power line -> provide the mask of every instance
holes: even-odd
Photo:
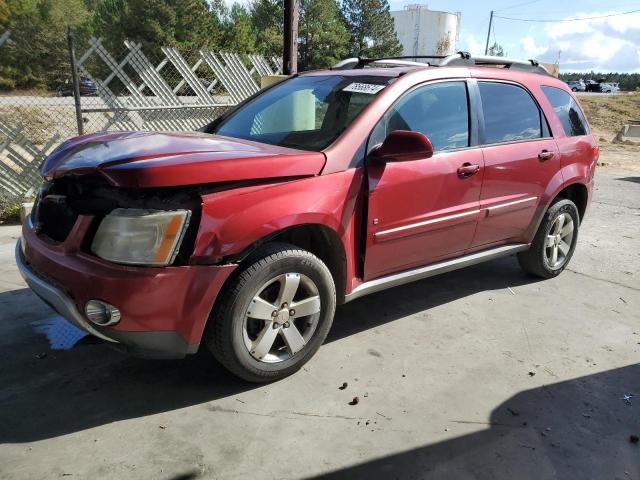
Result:
[[[589,17],[568,19],[528,19],[508,17],[494,15],[495,18],[505,19],[509,20],[518,21],[528,22],[545,23],[568,22],[579,21],[583,21],[595,19],[612,17],[630,14],[640,12],[640,9],[630,11],[612,14],[602,15]]]
[[[519,11],[517,15],[521,17],[527,17],[532,16],[537,17],[539,16],[544,17],[552,15],[565,15],[567,16],[576,14],[576,9],[554,9],[556,8],[548,9],[544,8],[544,11],[540,11],[540,8],[535,8],[531,10],[527,9],[523,9]],[[620,2],[616,2],[616,8],[621,9],[630,7],[634,8],[638,6],[638,0],[630,2],[626,2],[622,5]]]
[[[492,29],[493,37],[494,44],[497,44],[496,35],[496,31],[495,24],[494,24]]]
[[[528,0],[530,1],[523,2],[513,5],[495,10],[497,12],[524,6],[539,2],[540,0]]]
[[[484,15],[486,16],[482,18],[481,21],[475,23],[473,27],[474,28],[469,29],[470,32],[473,32],[477,30],[480,25],[484,25],[487,20],[489,19],[489,15]]]

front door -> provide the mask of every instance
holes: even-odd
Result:
[[[387,112],[373,131],[369,144],[374,145],[381,142],[393,130],[411,130],[423,133],[430,139],[434,147],[434,155],[430,158],[401,162],[374,163],[368,165],[368,204],[364,279],[369,280],[383,275],[416,267],[461,254],[470,246],[478,220],[483,168],[482,151],[478,148],[470,148],[471,142],[467,87],[464,81],[429,83],[410,91]]]

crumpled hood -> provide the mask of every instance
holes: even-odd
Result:
[[[318,175],[325,164],[325,156],[321,153],[274,146],[250,141],[195,132],[111,132],[86,135],[69,139],[56,148],[46,159],[41,170],[42,175],[48,179],[72,175],[100,174],[115,186],[138,187],[161,187],[268,178]]]

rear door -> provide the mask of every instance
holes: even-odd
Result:
[[[483,121],[480,122],[480,136],[484,158],[484,174],[480,202],[481,214],[472,246],[479,248],[496,244],[523,241],[527,229],[531,223],[546,187],[560,167],[560,158],[556,144],[550,133],[546,119],[534,98],[523,86],[508,82],[477,80]]]
[[[427,264],[443,258],[459,255],[469,248],[476,226],[479,211],[478,204],[482,181],[482,151],[470,146],[477,143],[477,130],[470,120],[466,81],[446,81],[422,85],[405,94],[383,117],[371,135],[369,146],[379,144],[393,130],[410,130],[424,133],[434,145],[434,156],[410,161],[369,164],[367,168],[369,189],[365,267],[365,280],[389,273]],[[464,166],[473,173],[458,172]]]

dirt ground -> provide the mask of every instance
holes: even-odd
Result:
[[[640,145],[626,145],[600,141],[600,154],[599,165],[608,169],[621,169],[636,172],[640,172]]]
[[[584,110],[592,130],[600,146],[600,165],[602,166],[633,171],[640,171],[640,145],[631,145],[615,143],[614,139],[623,126],[633,120],[640,121],[640,92],[624,92],[616,95],[586,93],[578,94],[579,100]]]
[[[605,94],[579,93],[578,98],[593,131],[600,140],[610,142],[621,129],[623,125],[633,120],[640,121],[640,92],[623,92],[616,94]]]
[[[582,225],[577,251],[568,269],[555,280],[541,281],[523,275],[513,256],[372,295],[339,308],[331,334],[315,358],[293,377],[268,385],[250,385],[229,376],[206,355],[173,362],[145,361],[124,356],[87,337],[69,350],[54,350],[46,337],[60,319],[25,287],[12,262],[18,227],[0,227],[0,476],[2,480],[68,478],[241,479],[323,478],[456,479],[640,479],[640,444],[634,442],[640,432],[640,178],[632,171],[603,167],[597,170],[595,196]]]

